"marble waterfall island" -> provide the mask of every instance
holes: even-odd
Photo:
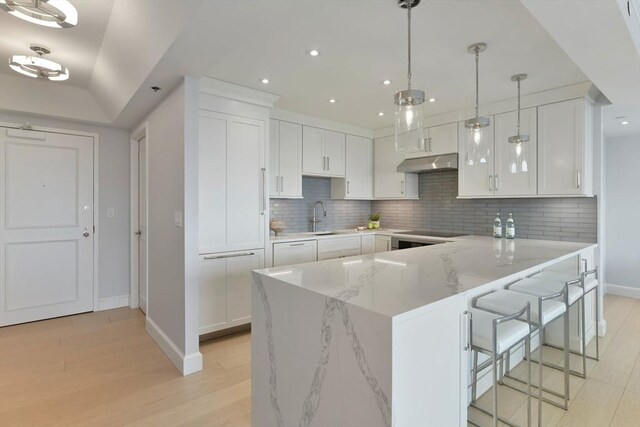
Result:
[[[252,293],[252,413],[254,426],[466,426],[469,353],[466,349],[469,338],[466,310],[473,295],[485,292],[592,249],[595,245],[576,243],[527,240],[497,240],[486,237],[468,236],[440,245],[259,270],[255,272]]]

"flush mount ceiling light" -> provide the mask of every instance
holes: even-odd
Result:
[[[521,81],[527,79],[527,74],[518,74],[511,77],[511,81],[517,82],[517,130],[516,135],[508,137],[508,141],[512,146],[509,151],[509,169],[510,173],[528,173],[528,151],[522,143],[529,142],[530,138],[528,134],[521,134],[521,98],[520,93]]]
[[[425,100],[425,93],[421,90],[411,89],[411,10],[420,4],[420,0],[398,0],[398,6],[407,10],[408,32],[408,36],[407,89],[396,92],[394,98],[394,102],[397,106],[396,111],[395,136],[395,149],[399,152],[408,152],[423,151],[425,142],[423,135],[423,104]]]
[[[29,47],[39,56],[13,55],[9,61],[10,67],[15,71],[24,75],[35,78],[41,78],[56,81],[61,81],[69,79],[69,72],[67,68],[58,63],[43,58],[44,55],[52,52],[48,48],[38,45],[33,44]]]
[[[40,25],[56,28],[70,28],[77,25],[78,17],[77,11],[73,5],[67,0],[0,0],[0,8],[10,14],[26,21]]]
[[[465,121],[465,126],[469,131],[467,156],[466,161],[469,166],[480,164],[486,164],[489,152],[487,137],[485,130],[490,125],[490,121],[489,117],[483,116],[479,116],[479,54],[487,49],[486,43],[476,43],[468,47],[467,51],[475,56],[475,86],[476,90],[475,117]]]

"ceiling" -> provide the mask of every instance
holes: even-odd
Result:
[[[52,52],[47,58],[62,64],[70,69],[70,79],[56,84],[69,85],[79,87],[86,87],[90,81],[108,21],[115,0],[92,0],[90,1],[72,1],[78,12],[80,18],[76,27],[62,30],[33,24],[12,16],[4,12],[0,13],[0,26],[3,34],[10,34],[12,37],[0,36],[0,73],[13,74],[8,64],[8,58],[13,55],[35,55],[29,48],[30,44],[37,43],[49,48]]]

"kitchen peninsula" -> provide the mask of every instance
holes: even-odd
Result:
[[[265,269],[254,272],[252,295],[252,352],[253,424],[263,426],[461,426],[467,423],[468,348],[470,334],[466,310],[474,296],[496,289],[540,270],[568,263],[578,268],[580,257],[590,258],[595,244],[530,240],[507,240],[476,236],[464,236],[439,245]]]

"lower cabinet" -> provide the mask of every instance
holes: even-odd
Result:
[[[323,260],[341,258],[352,256],[356,256],[361,254],[361,236],[348,236],[350,237],[330,238],[331,239],[318,240],[318,261]]]
[[[310,240],[306,241],[286,242],[273,244],[273,266],[275,267],[317,261],[317,245],[316,240]]]
[[[205,334],[244,324],[251,323],[251,294],[252,270],[264,268],[264,250],[255,250],[215,254],[201,255],[200,260],[199,283],[199,334]]]
[[[363,235],[361,238],[361,253],[362,255],[366,254],[370,254],[375,252],[375,248],[376,236],[374,235]]]
[[[375,238],[375,252],[383,252],[390,251],[391,249],[391,237],[387,236],[376,235]]]

